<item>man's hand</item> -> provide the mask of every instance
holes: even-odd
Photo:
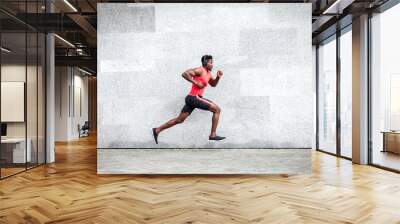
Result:
[[[211,78],[209,81],[209,83],[212,87],[216,87],[219,81],[223,74],[222,71],[218,70],[216,74],[217,75],[215,79],[212,77]]]
[[[217,73],[217,77],[221,78],[223,75],[222,71],[218,70]]]

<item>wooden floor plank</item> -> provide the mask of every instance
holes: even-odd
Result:
[[[350,161],[341,159],[319,152],[312,152],[313,170],[312,175],[158,175],[96,175],[96,136],[91,136],[77,141],[56,144],[56,163],[42,166],[0,181],[0,223],[214,223],[386,223],[400,223],[400,175],[369,166],[354,165]]]

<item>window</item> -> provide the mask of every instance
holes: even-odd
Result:
[[[372,65],[371,80],[371,121],[372,153],[371,155],[373,164],[393,169],[400,170],[400,83],[400,65],[399,61],[400,43],[400,33],[398,29],[398,21],[400,21],[400,5],[397,5],[382,13],[373,15],[371,22],[372,46],[371,53]]]
[[[340,150],[341,156],[352,158],[352,38],[351,25],[342,32],[340,39],[340,123],[341,121],[340,130],[340,139],[341,145]]]
[[[329,40],[325,43],[319,46],[318,51],[318,79],[319,83],[318,92],[318,101],[319,129],[318,145],[320,150],[326,151],[332,153],[336,153],[336,40],[334,35],[329,42]]]

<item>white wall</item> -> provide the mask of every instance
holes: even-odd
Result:
[[[27,68],[29,72],[33,69],[31,66],[25,67],[25,63],[24,65],[14,64],[7,64],[1,66],[1,81],[18,81],[27,83],[26,82],[25,77]],[[8,122],[7,125],[7,136],[10,137],[25,137],[25,123],[23,122]],[[8,108],[1,108],[2,110],[6,110]]]
[[[23,82],[27,83],[25,79],[26,77],[26,71],[28,76],[27,99],[27,109],[28,131],[28,136],[34,132],[36,137],[36,125],[37,117],[36,110],[37,106],[36,89],[36,66],[28,66],[16,64],[5,64],[1,66],[2,71],[1,72],[1,81],[14,81]],[[7,122],[7,133],[8,137],[25,137],[25,126],[26,122]],[[0,108],[3,110],[7,110],[7,108]],[[43,138],[43,135],[38,137]],[[42,105],[39,105],[40,108]]]
[[[68,101],[69,97],[68,92],[68,86],[70,82],[68,74],[68,67],[56,67],[55,70],[55,141],[66,141],[68,138],[68,132],[67,117],[69,116],[68,111],[69,105]]]
[[[14,81],[26,83],[26,108],[21,108],[24,114],[26,109],[27,120],[23,122],[7,122],[7,137],[11,138],[16,137],[18,138],[27,136],[28,139],[30,139],[32,155],[32,161],[36,163],[36,157],[39,158],[39,163],[44,163],[44,147],[45,143],[44,134],[45,136],[44,98],[45,89],[44,80],[44,74],[41,66],[37,67],[31,65],[25,66],[25,64],[10,63],[8,64],[2,64],[1,69],[1,82],[12,82]],[[11,108],[1,108],[1,110],[8,110]],[[37,157],[37,151],[40,155]],[[3,98],[8,96],[2,96]]]
[[[72,97],[75,101],[74,104],[74,108],[72,108],[72,112],[71,127],[72,127],[71,132],[72,138],[77,138],[79,134],[78,131],[77,126],[78,124],[83,125],[85,121],[88,121],[88,77],[86,76],[82,76],[83,73],[75,69],[74,73],[74,81],[73,85],[76,92],[72,93],[76,95]],[[81,111],[80,112],[79,107],[81,107]],[[79,100],[80,100],[81,101],[79,106]],[[79,94],[81,95],[79,99]],[[77,92],[80,91],[80,93]]]
[[[83,125],[88,119],[88,77],[86,76],[76,68],[68,67],[56,67],[55,96],[55,118],[56,122],[55,130],[56,128],[55,141],[67,141],[79,138],[78,128],[78,124]],[[78,106],[79,104],[78,91],[80,88],[82,111],[80,114]]]

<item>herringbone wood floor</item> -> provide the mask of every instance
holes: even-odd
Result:
[[[368,166],[351,165],[351,162],[318,152],[313,153],[313,174],[289,176],[285,175],[273,175],[255,176],[249,175],[227,176],[141,176],[119,175],[100,176],[96,174],[96,138],[90,137],[74,142],[56,144],[56,163],[40,167],[7,179],[0,181],[0,223],[173,223],[298,223],[400,223],[400,175]]]

